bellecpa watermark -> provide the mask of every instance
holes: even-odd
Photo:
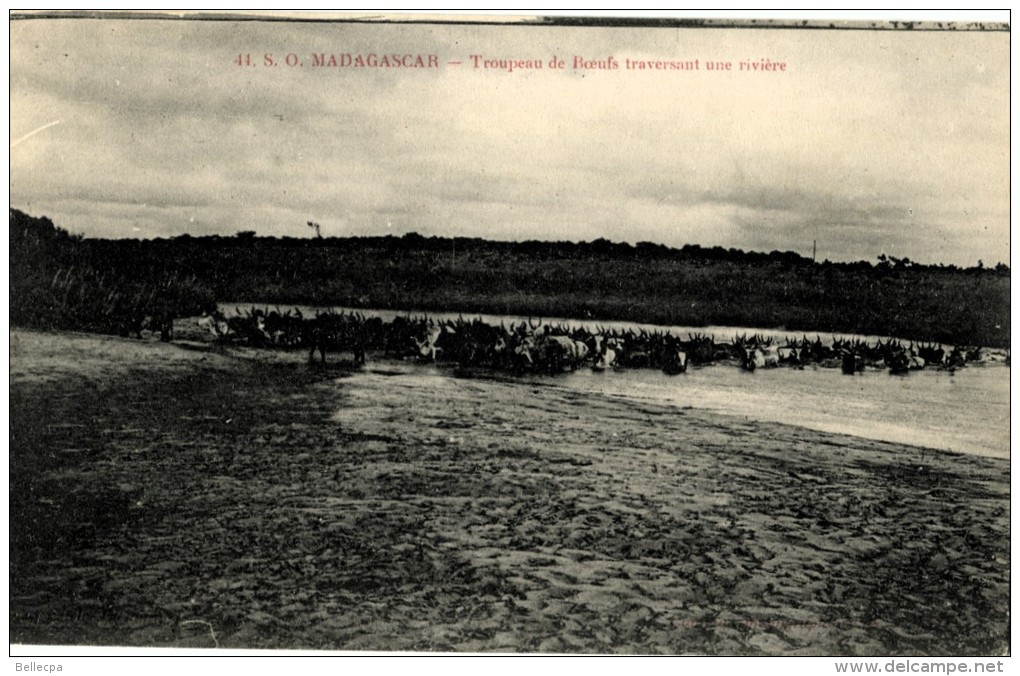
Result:
[[[30,662],[28,663],[15,663],[15,672],[48,672],[50,673],[62,671],[62,665],[58,664],[51,664]]]

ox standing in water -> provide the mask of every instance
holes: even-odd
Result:
[[[553,374],[575,370],[587,356],[587,346],[582,342],[573,340],[566,336],[552,334],[546,326],[546,333],[536,341],[536,346],[537,361],[542,369]]]
[[[365,333],[362,326],[364,322],[353,315],[349,316],[332,312],[316,314],[315,318],[306,322],[302,337],[303,346],[309,349],[309,364],[314,363],[314,353],[319,350],[322,364],[325,364],[327,351],[344,352],[352,352],[354,365],[364,365],[366,361]]]
[[[745,347],[741,364],[744,369],[752,372],[759,368],[774,368],[779,366],[779,354],[777,346],[769,346]]]
[[[842,373],[846,375],[853,375],[864,371],[865,365],[863,356],[854,351],[845,348],[842,350],[841,365]]]
[[[688,363],[688,356],[682,347],[680,341],[671,336],[664,337],[664,344],[660,360],[662,371],[668,375],[674,375],[686,372]]]
[[[417,346],[419,356],[422,360],[430,362],[435,362],[443,349],[440,343],[444,333],[443,327],[434,325],[430,322],[427,327],[424,337],[420,339],[414,337],[414,341]]]
[[[605,339],[604,335],[595,335],[595,341],[594,358],[592,366],[592,370],[599,372],[605,371],[608,368],[616,368],[616,363],[619,352],[619,346],[617,340],[614,338]]]

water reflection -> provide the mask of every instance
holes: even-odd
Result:
[[[871,371],[855,376],[845,376],[836,369],[774,369],[748,373],[734,367],[721,365],[694,369],[685,374],[671,377],[654,371],[634,371],[600,374],[582,370],[559,380],[563,385],[585,391],[745,416],[752,419],[796,425],[817,430],[1001,458],[1009,458],[1009,368],[1000,367],[974,367],[951,373],[943,371],[914,372],[906,376],[893,376],[884,371]]]

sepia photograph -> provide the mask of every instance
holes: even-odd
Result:
[[[255,651],[313,651],[317,654],[754,656],[858,658],[889,672],[915,659],[960,656],[970,671],[1001,671],[1010,646],[1010,23],[990,21],[531,15],[23,11],[10,13],[9,420],[9,639],[12,656],[148,649],[150,655],[224,655]],[[20,658],[19,670],[42,670],[47,660]]]

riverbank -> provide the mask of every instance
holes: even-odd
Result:
[[[43,334],[14,330],[11,353],[11,642],[19,643],[417,651],[837,655],[1000,654],[1009,650],[1009,461],[946,453],[616,397],[591,395],[534,381],[427,372],[412,364],[373,361],[360,371],[308,369],[303,355],[222,349],[198,342],[168,345],[78,334]]]

